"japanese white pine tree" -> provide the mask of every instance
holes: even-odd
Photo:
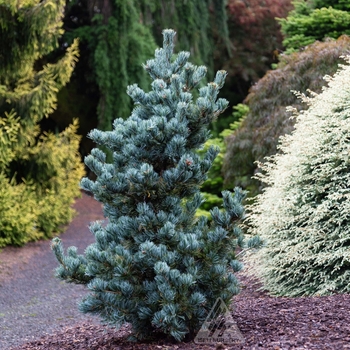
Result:
[[[194,99],[191,92],[206,74],[206,67],[188,64],[189,52],[181,52],[173,58],[175,31],[163,30],[164,47],[156,50],[154,59],[147,61],[144,67],[153,80],[151,92],[146,93],[135,84],[128,87],[127,92],[136,105],[128,120],[115,119],[113,131],[92,130],[90,137],[99,145],[104,146],[113,152],[113,164],[106,163],[106,155],[100,150],[95,148],[85,160],[86,164],[97,176],[96,180],[83,179],[81,184],[84,189],[92,192],[97,200],[103,203],[107,223],[95,222],[89,227],[97,242],[87,248],[84,255],[78,255],[75,247],[69,247],[66,256],[60,239],[53,239],[52,248],[60,264],[57,270],[58,277],[69,282],[86,284],[90,292],[80,305],[81,312],[98,314],[106,323],[117,326],[127,322],[132,325],[134,337],[140,339],[162,333],[179,340],[199,329],[218,297],[228,304],[233,296],[239,292],[239,283],[233,273],[241,269],[241,263],[235,258],[235,248],[243,245],[244,239],[239,224],[244,214],[242,203],[244,192],[237,188],[234,195],[227,191],[223,192],[224,210],[216,208],[211,211],[212,220],[210,224],[205,217],[196,218],[195,214],[203,200],[199,190],[219,150],[212,146],[202,158],[196,152],[209,137],[208,126],[227,107],[228,102],[217,97],[226,77],[226,71],[218,71],[213,82],[200,88],[198,98]]]
[[[282,153],[271,158],[264,164],[259,166],[266,172],[261,178],[268,186],[250,208],[249,220],[252,226],[251,232],[259,232],[260,237],[266,241],[265,247],[252,257],[259,267],[256,272],[263,278],[266,288],[273,294],[289,296],[318,295],[325,295],[333,293],[350,293],[349,279],[350,275],[350,157],[350,65],[343,65],[333,77],[326,77],[328,85],[319,95],[311,93],[311,97],[299,96],[310,106],[307,110],[300,113],[296,118],[295,132],[283,138],[280,147]]]

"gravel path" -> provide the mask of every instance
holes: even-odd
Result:
[[[58,264],[50,247],[50,240],[30,243],[24,247],[19,248],[7,247],[1,250],[0,257],[0,350],[6,350],[71,325],[83,320],[88,323],[99,324],[98,320],[79,313],[77,305],[82,296],[86,293],[83,286],[70,285],[54,277],[54,270]],[[101,205],[83,192],[82,197],[76,201],[75,208],[79,213],[61,236],[65,247],[73,245],[78,247],[78,252],[82,253],[87,246],[94,241],[93,237],[88,228],[89,222],[99,219],[103,219]]]

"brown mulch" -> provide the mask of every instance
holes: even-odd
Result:
[[[151,342],[132,343],[127,340],[130,330],[128,326],[116,330],[84,321],[63,328],[63,329],[41,337],[18,347],[11,348],[11,350],[107,350],[114,349],[139,350],[164,349],[170,350],[239,349],[311,349],[328,349],[333,350],[350,349],[350,294],[340,294],[324,297],[287,298],[269,296],[262,288],[257,280],[240,273],[239,278],[242,284],[242,292],[233,299],[232,315],[244,339],[244,345],[222,344],[202,345],[196,344],[192,341],[179,343],[175,343],[168,339]],[[90,208],[81,201],[76,210],[86,212]],[[68,245],[76,245],[73,235]],[[86,220],[89,215],[82,215],[79,220]],[[90,221],[96,219],[91,217]],[[12,262],[7,262],[10,266]]]

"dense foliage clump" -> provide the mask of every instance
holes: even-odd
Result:
[[[80,139],[77,133],[78,125],[76,121],[60,132],[54,133],[41,132],[40,122],[51,114],[57,105],[57,93],[69,80],[78,58],[78,43],[74,42],[57,62],[43,65],[41,60],[58,45],[58,40],[62,33],[62,18],[65,1],[49,1],[29,0],[24,2],[0,0],[0,34],[2,49],[0,55],[1,60],[0,71],[0,221],[0,247],[10,244],[21,245],[31,240],[50,237],[72,218],[73,211],[70,207],[75,197],[80,194],[78,184],[85,171],[78,152]]]
[[[334,293],[350,293],[349,279],[350,271],[350,152],[350,125],[349,121],[350,111],[350,65],[345,65],[332,78],[327,76],[328,86],[318,95],[314,94],[310,97],[299,95],[310,108],[297,114],[294,132],[281,140],[281,153],[269,159],[261,168],[267,173],[259,178],[268,185],[250,208],[249,222],[252,226],[251,232],[258,232],[266,242],[266,246],[255,256],[257,269],[270,293],[287,296],[324,295]]]
[[[151,92],[146,93],[135,84],[128,87],[127,91],[136,104],[128,120],[115,119],[113,131],[94,130],[89,134],[97,144],[105,146],[113,152],[113,163],[108,163],[104,152],[95,148],[85,161],[88,166],[97,176],[96,182],[85,178],[82,182],[83,188],[93,193],[95,198],[103,203],[107,223],[95,222],[90,227],[97,241],[86,249],[85,255],[78,255],[75,247],[69,247],[65,256],[60,239],[54,239],[52,246],[60,265],[57,271],[58,277],[69,282],[86,284],[90,292],[80,305],[81,312],[97,314],[107,323],[117,326],[126,322],[131,323],[136,338],[141,339],[161,332],[179,340],[199,329],[218,297],[227,304],[240,289],[234,273],[242,268],[235,256],[235,248],[244,246],[244,239],[238,223],[245,213],[241,203],[245,193],[236,188],[234,196],[228,191],[222,192],[224,211],[216,207],[211,212],[212,220],[210,225],[205,217],[196,218],[196,212],[203,200],[199,190],[218,152],[218,148],[210,147],[201,158],[196,152],[209,137],[208,125],[220,115],[229,103],[217,96],[226,76],[226,71],[218,71],[214,81],[199,89],[199,96],[195,101],[191,93],[199,84],[206,74],[205,66],[195,66],[188,62],[189,52],[180,52],[174,59],[173,54],[175,31],[165,29],[163,48],[155,50],[155,59],[148,60],[144,67],[153,80]],[[255,238],[249,244],[259,243]]]
[[[336,39],[344,34],[350,35],[350,6],[348,1],[338,0],[293,0],[294,9],[288,14],[287,18],[280,18],[281,30],[284,37],[283,44],[288,52],[292,52],[311,44],[317,40],[323,40],[327,38],[331,38]]]

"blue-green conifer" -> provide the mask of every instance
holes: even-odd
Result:
[[[235,189],[235,195],[227,191],[223,192],[224,211],[216,208],[211,211],[212,219],[210,224],[205,217],[198,218],[195,214],[202,202],[200,188],[219,150],[212,146],[201,158],[196,151],[209,138],[208,125],[226,109],[228,101],[217,97],[226,77],[226,71],[218,71],[213,82],[199,89],[198,99],[194,99],[190,91],[199,86],[207,71],[204,66],[195,66],[188,62],[189,52],[181,52],[173,58],[175,31],[163,30],[163,48],[156,50],[154,59],[147,61],[144,67],[153,80],[151,92],[146,93],[135,84],[128,87],[127,92],[136,105],[128,120],[115,119],[113,131],[92,130],[90,136],[94,142],[112,151],[113,163],[107,163],[105,152],[95,148],[84,162],[97,176],[95,182],[85,177],[81,183],[82,188],[93,193],[96,200],[102,202],[107,222],[96,222],[89,226],[97,241],[87,248],[84,255],[77,255],[76,247],[70,247],[65,255],[61,241],[57,238],[53,240],[52,247],[60,264],[57,270],[58,277],[69,282],[85,284],[91,293],[79,305],[81,312],[99,315],[105,323],[117,326],[127,323],[131,324],[135,338],[142,339],[160,332],[179,340],[195,332],[200,328],[212,306],[220,296],[228,305],[233,295],[239,293],[239,285],[234,273],[242,267],[235,257],[235,248],[243,245],[243,235],[238,225],[244,214],[242,203],[245,193],[239,189]]]

